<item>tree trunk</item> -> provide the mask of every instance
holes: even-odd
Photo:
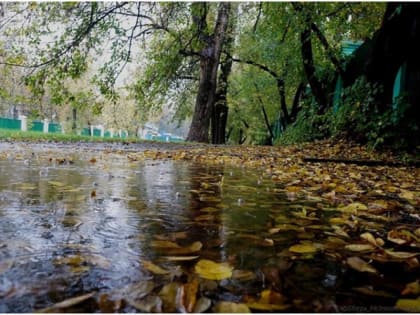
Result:
[[[225,144],[226,140],[226,128],[228,112],[228,107],[226,104],[226,100],[220,101],[214,105],[212,119],[212,128],[211,132],[212,136],[212,144]]]
[[[318,104],[318,113],[323,114],[327,108],[328,102],[326,93],[323,88],[321,83],[316,77],[313,54],[312,45],[312,41],[311,37],[312,33],[312,22],[310,16],[311,15],[304,11],[304,9],[301,3],[297,3],[293,2],[292,4],[296,12],[305,15],[305,26],[300,36],[301,42],[301,52],[304,70],[306,77],[311,88],[311,91],[315,99]]]
[[[227,97],[228,87],[228,79],[231,72],[233,61],[230,54],[232,49],[233,39],[233,31],[236,14],[229,13],[229,22],[223,45],[224,54],[220,63],[220,71],[217,88],[215,104],[213,110],[211,128],[212,144],[226,144],[226,129],[228,113]]]
[[[299,101],[302,94],[304,90],[305,86],[303,83],[300,83],[296,91],[293,101],[292,108],[290,116],[291,123],[292,121],[293,123],[296,119],[300,108],[299,107]]]
[[[77,120],[77,110],[78,109],[74,108],[72,110],[72,131],[75,132],[76,132],[77,126],[76,122]]]
[[[284,80],[278,77],[276,77],[277,86],[280,98],[280,107],[283,118],[284,122],[285,120],[286,125],[290,123],[290,117],[287,108],[286,98],[285,91],[285,84]]]
[[[209,141],[209,133],[210,121],[216,97],[217,75],[221,51],[225,34],[227,28],[230,3],[224,2],[220,2],[218,9],[218,14],[214,32],[207,40],[205,47],[200,51],[200,78],[194,113],[189,132],[187,137],[187,141],[203,142],[208,143]]]
[[[303,63],[305,74],[311,88],[312,93],[315,99],[318,104],[318,113],[323,114],[327,107],[327,103],[328,103],[325,91],[323,90],[321,82],[317,78],[315,72],[314,60],[313,55],[311,37],[311,30],[308,26],[301,34],[301,51]]]

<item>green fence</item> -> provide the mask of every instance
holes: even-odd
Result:
[[[101,130],[99,129],[94,128],[93,131],[93,136],[100,137],[101,135]]]
[[[16,119],[2,118],[0,118],[0,128],[7,129],[15,129],[20,130],[21,128],[21,121]]]
[[[37,121],[32,121],[31,126],[29,129],[30,131],[34,131],[43,132],[44,125],[43,122]]]
[[[62,131],[61,125],[57,123],[49,123],[48,128],[48,133],[61,133]]]

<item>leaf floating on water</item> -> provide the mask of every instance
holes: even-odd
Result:
[[[420,254],[420,253],[404,252],[395,251],[389,250],[385,250],[385,253],[389,256],[393,258],[402,259],[407,259],[412,258]]]
[[[52,312],[56,311],[57,312],[61,309],[63,309],[71,307],[87,300],[92,297],[97,293],[95,292],[90,292],[92,293],[85,294],[81,296],[70,298],[61,302],[55,304],[51,306],[38,311],[36,312],[43,313]]]
[[[246,304],[223,301],[218,303],[213,307],[213,311],[216,313],[252,313]]]
[[[201,256],[165,256],[163,258],[169,261],[187,261],[194,260],[200,257]]]
[[[232,274],[233,267],[230,266],[226,263],[217,263],[213,261],[205,259],[201,259],[195,266],[195,272],[205,279],[214,280],[221,280],[231,278]]]
[[[362,272],[377,273],[378,271],[372,266],[362,259],[358,257],[354,256],[355,257],[350,257],[346,260],[348,265],[355,270]]]
[[[313,244],[309,243],[304,243],[300,244],[292,245],[289,249],[290,252],[297,253],[301,254],[314,253],[318,250]]]
[[[284,296],[277,292],[269,290],[262,291],[258,300],[251,299],[246,303],[249,308],[258,310],[263,311],[281,311],[290,308],[290,305],[284,304],[285,300]]]
[[[142,263],[144,268],[149,271],[155,274],[160,275],[168,274],[171,272],[162,268],[157,265],[156,265],[150,261],[143,261]]]
[[[420,298],[416,298],[418,299],[399,299],[396,304],[395,307],[400,310],[402,310],[408,312],[412,312],[416,313],[420,312]]]
[[[163,303],[163,312],[168,313],[175,313],[177,310],[177,303],[178,305],[177,299],[178,293],[181,288],[181,284],[176,282],[172,282],[163,286],[158,295],[162,299]]]
[[[208,298],[204,297],[200,297],[197,301],[193,310],[193,313],[201,313],[205,312],[210,308],[211,304],[211,300]]]
[[[375,248],[373,245],[369,244],[349,244],[345,246],[345,249],[356,252],[368,252],[374,250]]]
[[[404,289],[401,293],[403,295],[409,295],[411,294],[416,295],[420,295],[420,285],[419,280],[417,280],[413,282],[407,284]]]

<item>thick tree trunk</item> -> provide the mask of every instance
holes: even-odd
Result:
[[[200,78],[194,113],[188,136],[187,137],[187,141],[205,142],[205,143],[209,143],[209,133],[210,121],[216,97],[217,74],[222,46],[227,27],[230,3],[223,2],[219,4],[217,19],[213,35],[207,39],[207,43],[200,53]]]

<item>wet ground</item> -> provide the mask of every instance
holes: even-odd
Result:
[[[342,216],[345,208],[335,209],[326,199],[309,198],[284,187],[285,183],[273,180],[273,176],[262,170],[169,159],[128,160],[128,153],[159,148],[157,144],[134,145],[114,144],[43,144],[1,143],[0,159],[0,313],[45,311],[62,312],[200,312],[269,311],[306,312],[391,312],[401,310],[394,307],[401,297],[412,299],[419,295],[415,288],[408,292],[407,284],[415,283],[420,275],[417,257],[419,246],[419,221],[415,216],[407,217],[388,215],[388,222],[376,217]],[[417,204],[396,198],[387,202],[415,214]],[[403,244],[392,243],[393,239],[404,239],[402,230],[410,234],[411,240]],[[377,240],[365,242],[359,236],[370,232]],[[386,251],[395,249],[402,255],[385,255]],[[198,147],[185,145],[178,148],[188,150]],[[399,226],[391,241],[388,234]],[[170,143],[165,149],[176,149]]]

